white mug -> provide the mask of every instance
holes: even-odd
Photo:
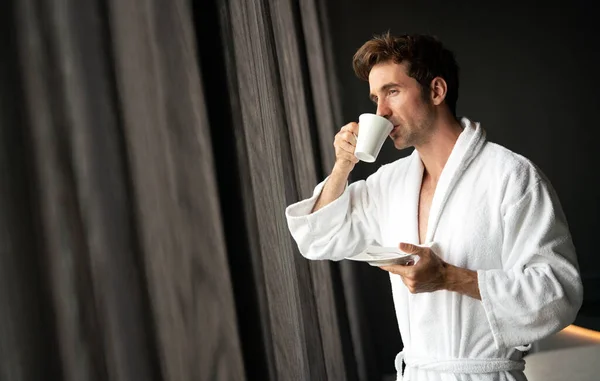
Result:
[[[386,138],[393,129],[393,124],[386,118],[370,113],[364,113],[359,116],[359,131],[357,139],[357,142],[354,154],[359,160],[370,163],[375,161],[379,153]]]

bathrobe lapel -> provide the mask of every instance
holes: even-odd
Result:
[[[478,123],[472,123],[467,120],[463,120],[464,129],[457,141],[442,172],[434,193],[430,210],[425,244],[433,242],[436,230],[445,205],[456,184],[469,165],[481,150],[485,142],[485,133]],[[418,211],[418,197],[417,199],[417,209]],[[418,231],[418,221],[417,223],[417,233]],[[419,180],[419,189],[421,184]]]

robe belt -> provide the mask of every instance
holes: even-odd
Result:
[[[414,356],[407,354],[402,351],[396,355],[395,363],[397,372],[399,376],[398,381],[402,380],[400,375],[402,370],[402,362],[406,363],[406,368],[417,368],[421,370],[441,372],[444,373],[458,373],[473,374],[492,373],[517,370],[523,371],[525,367],[525,360],[513,360],[505,358],[458,358],[438,359]]]

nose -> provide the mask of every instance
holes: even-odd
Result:
[[[377,109],[376,114],[379,116],[385,117],[388,120],[391,115],[391,110],[385,101],[379,101],[377,105]]]

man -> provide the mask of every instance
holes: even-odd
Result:
[[[367,245],[398,246],[402,251],[419,255],[415,265],[395,265],[381,268],[389,272],[396,312],[404,347],[395,360],[400,380],[405,362],[404,380],[525,380],[522,350],[529,344],[561,329],[573,321],[582,301],[582,288],[575,251],[566,220],[557,197],[548,180],[529,160],[487,140],[481,124],[456,116],[459,81],[454,55],[435,38],[419,35],[392,36],[388,33],[365,43],[354,56],[354,68],[358,77],[369,82],[371,98],[377,107],[377,114],[390,120],[395,127],[389,135],[397,149],[416,147],[411,155],[383,166],[366,180],[347,185],[347,179],[357,161],[354,152],[359,126],[355,123],[346,124],[335,137],[336,162],[329,177],[317,186],[312,197],[290,206],[286,210],[289,228],[305,258],[339,260],[361,253]]]

